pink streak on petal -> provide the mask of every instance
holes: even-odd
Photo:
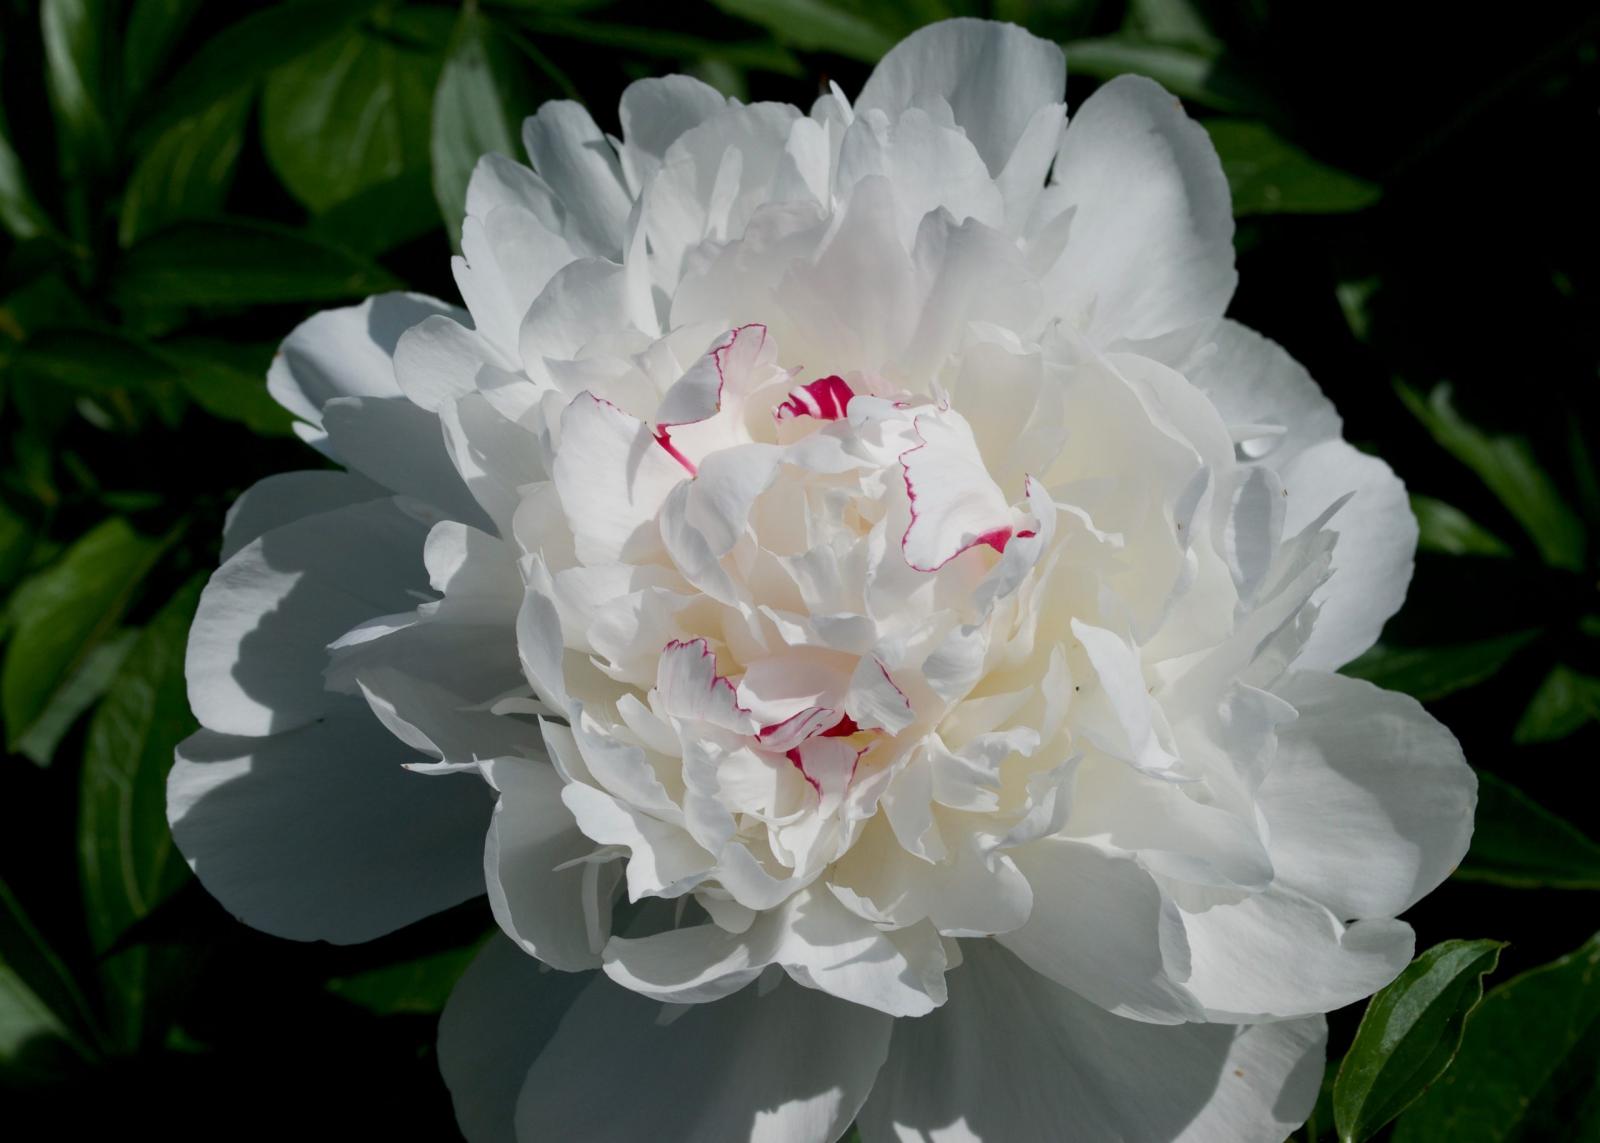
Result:
[[[840,376],[831,375],[792,389],[787,399],[775,407],[773,417],[779,421],[805,416],[820,420],[833,421],[843,418],[855,392]]]
[[[670,438],[669,427],[664,425],[658,425],[653,435],[656,442],[670,455],[692,476],[697,476],[697,467],[672,442]]]
[[[727,700],[733,709],[743,714],[749,714],[750,710],[739,703],[737,697],[737,689],[728,677],[717,672],[716,655],[705,638],[701,637],[685,641],[676,639],[669,641],[663,649],[664,655],[680,648],[696,648],[703,657],[710,659],[711,675],[710,691],[714,694],[719,688],[727,691]]]
[[[806,772],[802,758],[800,748],[796,746],[786,751],[785,756],[799,771],[806,782],[821,796],[821,787],[819,782]]]

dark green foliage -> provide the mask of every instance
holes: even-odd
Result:
[[[443,997],[493,924],[482,900],[361,948],[290,944],[245,930],[200,890],[170,845],[163,789],[174,743],[191,729],[182,676],[184,634],[231,501],[262,475],[323,463],[296,440],[261,380],[278,340],[314,310],[396,287],[454,298],[449,266],[472,164],[487,150],[521,157],[520,120],[548,98],[578,98],[615,134],[617,96],[632,78],[686,70],[743,99],[810,103],[831,79],[853,94],[885,48],[927,21],[957,14],[1012,19],[1066,45],[1071,106],[1125,70],[1159,79],[1208,126],[1236,199],[1241,286],[1233,314],[1281,342],[1306,364],[1343,414],[1348,438],[1386,458],[1411,488],[1422,540],[1409,604],[1349,672],[1416,695],[1457,733],[1482,779],[1476,839],[1456,878],[1411,912],[1425,954],[1367,1010],[1333,1015],[1328,1091],[1304,1137],[1393,1138],[1406,1142],[1600,1138],[1600,957],[1591,936],[1600,881],[1600,812],[1585,780],[1600,749],[1600,488],[1593,451],[1600,342],[1600,187],[1591,164],[1600,91],[1600,25],[1585,7],[1536,2],[1481,18],[1377,2],[1325,7],[1250,0],[620,0],[0,0],[0,721],[9,753],[0,770],[0,1133],[46,1110],[58,1138],[142,1129],[158,1138],[234,1138],[243,1108],[260,1136],[315,1137],[450,1138],[454,1123],[431,1053]],[[1507,982],[1472,1009],[1503,941]]]

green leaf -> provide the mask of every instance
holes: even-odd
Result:
[[[188,705],[184,669],[187,635],[204,581],[195,579],[176,594],[139,634],[136,646],[91,721],[86,742],[80,792],[78,847],[86,920],[93,950],[104,958],[120,937],[181,885],[188,872],[174,848],[166,817],[166,779],[178,743],[196,728]],[[147,1036],[149,995],[155,975],[171,961],[163,951],[134,946],[102,961],[114,1040],[131,1051]]]
[[[1522,745],[1555,741],[1573,734],[1590,720],[1600,720],[1600,679],[1580,673],[1559,663],[1542,682],[1518,723],[1513,736],[1515,742]]]
[[[1477,808],[1471,848],[1454,875],[1458,879],[1521,888],[1600,889],[1600,846],[1569,822],[1541,806],[1516,787],[1494,775],[1480,771]]]
[[[1419,550],[1454,555],[1475,555],[1507,558],[1513,554],[1508,545],[1451,505],[1431,497],[1413,494],[1409,500],[1419,525]]]
[[[1434,946],[1415,960],[1369,1002],[1353,1042],[1338,1071],[1333,1094],[1333,1111],[1341,1143],[1362,1143],[1413,1103],[1449,1066],[1461,1042],[1463,1023],[1483,996],[1482,978],[1494,969],[1505,942],[1452,940]]]
[[[1401,691],[1423,701],[1430,701],[1483,682],[1492,676],[1519,650],[1537,638],[1538,631],[1524,631],[1494,638],[1462,644],[1408,649],[1379,643],[1342,669],[1345,674],[1370,681],[1386,689]]]
[[[1125,36],[1074,40],[1064,45],[1069,74],[1107,80],[1128,72],[1151,78],[1179,97],[1223,113],[1265,115],[1274,110],[1274,100],[1255,83],[1234,69],[1226,58],[1186,47],[1143,43]]]
[[[26,569],[34,548],[35,540],[34,530],[22,516],[16,514],[0,499],[0,599],[8,591],[11,585]]]
[[[124,98],[134,99],[141,95],[166,65],[172,52],[200,6],[201,0],[135,0],[131,8],[123,36],[122,76]]]
[[[50,232],[52,228],[50,221],[34,199],[25,176],[22,162],[10,143],[3,107],[0,107],[0,225],[15,238],[20,240],[36,237]]]
[[[1222,47],[1191,0],[1130,0],[1124,30],[1144,40],[1167,45],[1187,47],[1200,52],[1216,53]]]
[[[1371,205],[1381,195],[1378,186],[1315,160],[1258,122],[1214,119],[1203,122],[1218,152],[1232,195],[1236,215],[1267,213],[1334,213],[1356,211]]]
[[[537,15],[518,17],[519,25],[540,36],[567,39],[648,57],[665,59],[682,63],[707,57],[720,59],[736,66],[793,77],[805,75],[807,70],[785,47],[767,41],[731,42],[710,40],[656,28],[598,21],[592,22],[541,13]]]
[[[441,228],[440,210],[433,193],[431,168],[423,167],[409,170],[392,179],[370,186],[311,220],[310,231],[320,237],[357,253],[369,256],[381,255]]]
[[[116,390],[140,388],[171,381],[173,369],[147,346],[113,329],[82,329],[69,331],[45,331],[29,339],[12,363],[17,375],[26,382],[60,387],[90,393],[108,393]]]
[[[234,169],[243,144],[251,93],[246,89],[223,95],[202,112],[171,125],[143,154],[125,189],[119,219],[119,240],[124,247],[174,221],[212,216],[221,210],[231,184]]]
[[[426,169],[429,159],[430,104],[442,63],[440,47],[448,33],[448,15],[438,10],[418,10],[413,16],[439,17],[447,22],[429,31],[418,26],[415,38],[368,25],[354,27],[275,70],[267,80],[262,103],[262,142],[269,161],[284,185],[314,213],[320,213],[375,185],[393,179],[412,168]]]
[[[43,1048],[65,1047],[82,1057],[93,1055],[94,1027],[88,1004],[65,965],[34,926],[4,881],[0,881],[0,1074],[28,1066]]]
[[[13,603],[16,624],[0,674],[0,710],[4,714],[8,746],[13,750],[92,649],[116,627],[142,581],[168,544],[139,535],[121,518],[111,518],[81,537],[52,565],[22,584]]]
[[[34,723],[17,743],[16,751],[41,766],[49,765],[61,740],[82,715],[103,695],[126,657],[134,639],[134,632],[121,631],[94,647],[62,687],[57,690]]]
[[[261,9],[228,26],[193,54],[167,85],[158,92],[140,119],[139,141],[144,144],[175,122],[205,112],[217,99],[251,86],[272,71],[338,36],[374,7],[378,0],[298,0]]]
[[[432,114],[432,167],[434,192],[453,241],[458,243],[468,181],[479,158],[490,151],[514,156],[518,149],[517,137],[521,120],[536,107],[537,98],[526,82],[526,67],[516,59],[510,44],[480,15],[470,7],[463,10],[453,35],[435,95]]]
[[[1600,1123],[1595,1114],[1600,1042],[1600,938],[1599,934],[1575,952],[1522,975],[1492,990],[1468,1021],[1454,1067],[1396,1124],[1394,1143],[1509,1143],[1513,1140],[1558,1139],[1593,1139]]]
[[[271,397],[264,378],[275,347],[246,345],[210,339],[189,337],[160,344],[159,352],[176,367],[178,383],[189,396],[209,414],[221,420],[242,424],[260,436],[290,436],[295,418]]]
[[[109,135],[104,113],[104,39],[111,30],[112,14],[104,0],[41,0],[40,15],[49,99],[55,117],[63,171],[69,180],[105,167],[109,157]]]
[[[894,45],[899,37],[895,32],[907,32],[909,28],[887,30],[861,15],[864,7],[821,0],[712,0],[716,7],[731,15],[767,29],[781,42],[803,50],[819,50],[874,64]],[[881,14],[882,9],[868,9]]]
[[[46,1077],[63,1069],[68,1052],[63,1050],[71,1043],[70,1034],[57,1016],[4,961],[0,958],[0,1079],[11,1078],[21,1083]]]
[[[142,918],[184,880],[184,864],[175,853],[166,818],[165,782],[176,745],[196,727],[188,707],[184,668],[188,631],[204,583],[198,578],[181,589],[137,635],[133,648],[88,726],[80,788],[79,855],[89,932],[95,952],[103,954],[132,923]]]
[[[483,943],[479,943],[439,953],[414,960],[328,980],[328,991],[377,1015],[408,1013],[435,1014],[442,1010],[456,982],[477,954]]]
[[[1555,567],[1582,571],[1586,540],[1583,525],[1534,456],[1531,447],[1521,437],[1491,436],[1465,420],[1453,406],[1450,385],[1441,383],[1426,398],[1405,384],[1397,384],[1397,391],[1406,406],[1443,448],[1472,470],[1501,501],[1532,538],[1545,561]]]
[[[234,219],[179,224],[134,244],[115,274],[112,292],[123,307],[219,306],[339,300],[394,289],[400,284],[383,269],[353,253],[297,230],[251,221]]]

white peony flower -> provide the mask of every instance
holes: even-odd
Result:
[[[622,96],[620,142],[571,102],[548,103],[524,127],[533,170],[491,154],[473,176],[456,278],[467,307],[395,294],[311,318],[286,340],[268,383],[313,446],[347,468],[270,477],[240,499],[193,629],[187,672],[201,731],[182,746],[169,789],[175,837],[204,883],[247,923],[287,937],[359,942],[486,891],[502,930],[460,984],[441,1026],[440,1060],[471,1140],[836,1140],[858,1117],[865,1140],[1278,1140],[1304,1119],[1319,1088],[1326,1012],[1369,995],[1409,962],[1414,936],[1394,918],[1443,879],[1467,849],[1476,784],[1453,738],[1412,700],[1330,672],[1371,644],[1408,584],[1416,530],[1396,476],[1342,441],[1337,413],[1282,348],[1223,318],[1235,281],[1228,189],[1207,136],[1159,86],[1133,77],[1106,84],[1067,121],[1061,51],[1011,26],[959,19],[922,30],[889,53],[853,104],[836,88],[811,109],[735,102],[684,76],[636,82]]]

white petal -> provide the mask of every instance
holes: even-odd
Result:
[[[1094,343],[1105,347],[1119,340],[1150,339],[1223,314],[1236,284],[1232,244],[1234,230],[1229,190],[1206,130],[1186,116],[1175,98],[1147,79],[1124,75],[1100,87],[1070,119],[1053,175],[1064,203],[1073,210],[1066,249],[1046,278],[1046,291],[1063,315],[1080,324]]]
[[[321,449],[349,468],[395,492],[415,498],[454,518],[487,526],[488,522],[451,459],[439,418],[403,397],[339,397],[326,402],[321,413],[327,436]]]
[[[1175,1023],[1201,1018],[1200,1004],[1176,980],[1174,942],[1183,942],[1182,922],[1175,906],[1166,900],[1150,876],[1131,859],[1113,855],[1087,844],[1052,838],[1009,851],[1033,889],[1034,909],[1027,924],[997,939],[1032,968],[1116,1015],[1154,1023]]]
[[[599,967],[599,951],[609,934],[612,895],[622,871],[614,862],[602,866],[580,860],[595,852],[596,845],[581,833],[560,795],[564,782],[547,763],[506,757],[489,763],[486,774],[500,793],[483,857],[490,902],[499,925],[528,953],[564,972]]]
[[[729,100],[707,84],[687,76],[672,75],[642,79],[629,84],[621,96],[619,112],[624,141],[620,163],[630,186],[636,193],[659,167],[668,147],[686,131],[728,107]]]
[[[1294,665],[1302,669],[1333,670],[1358,656],[1375,642],[1386,620],[1399,609],[1412,576],[1418,530],[1403,483],[1384,461],[1359,451],[1340,439],[1313,446],[1292,460],[1280,473],[1288,493],[1285,534],[1294,534],[1340,497],[1353,493],[1329,524],[1339,537],[1333,551],[1331,578],[1311,597],[1321,608],[1309,638]]]
[[[1011,24],[956,18],[925,27],[901,41],[880,61],[854,104],[857,117],[872,109],[882,109],[894,120],[907,108],[918,107],[936,116],[944,107],[972,140],[993,174],[1002,170],[1039,106],[1061,102],[1064,94],[1066,69],[1062,51],[1054,44],[1035,37]]]
[[[626,245],[625,228],[632,204],[624,185],[616,154],[583,105],[568,100],[551,100],[541,105],[537,113],[523,122],[523,140],[534,167],[568,212],[574,235],[593,254],[613,258],[619,257]]]
[[[168,784],[168,816],[178,845],[205,887],[245,922],[281,937],[349,943],[369,940],[483,892],[481,847],[491,805],[487,788],[473,776],[433,776],[408,772],[403,764],[420,759],[395,739],[356,701],[345,699],[318,723],[267,738],[231,737],[203,729],[180,744]]]
[[[785,983],[768,993],[754,987],[714,1004],[698,1005],[663,1020],[661,1005],[601,979],[580,997],[530,1071],[518,1103],[517,1124],[520,1139],[582,1140],[586,1143],[637,1143],[640,1139],[741,1141],[752,1143],[832,1143],[844,1132],[869,1090],[886,1053],[892,1020],[881,1014]],[[627,1076],[627,1098],[618,1098],[616,1076]]]
[[[1404,922],[1386,919],[1361,920],[1345,927],[1328,909],[1288,889],[1275,886],[1234,905],[1218,905],[1202,913],[1185,913],[1183,919],[1191,954],[1191,974],[1186,986],[1208,1009],[1226,1019],[1251,1020],[1282,1018],[1330,1011],[1366,997],[1393,979],[1413,957],[1414,933]]]
[[[224,563],[248,543],[267,532],[312,515],[367,501],[386,498],[388,494],[384,488],[356,474],[325,469],[273,474],[259,481],[244,492],[229,509],[225,521],[220,557]]]
[[[328,645],[353,627],[377,616],[410,610],[428,588],[421,557],[428,526],[387,499],[352,505],[298,520],[250,541],[214,573],[203,594],[189,640],[186,668],[191,706],[203,726],[227,734],[264,735],[298,726],[321,715],[331,699],[322,681]]]
[[[781,965],[794,980],[832,996],[896,1016],[922,1016],[944,1001],[945,955],[937,933],[927,923],[886,933],[850,911],[824,888],[813,886],[792,895],[781,907],[763,912],[743,934],[731,934],[710,923],[633,939],[614,937],[604,950],[606,972],[632,990],[665,1000],[693,1003],[740,989],[770,964]]]
[[[518,1143],[516,1128],[517,1099],[529,1070],[566,1012],[597,974],[552,972],[502,935],[493,936],[455,985],[439,1021],[437,1048],[440,1070],[451,1094],[458,1126],[469,1143]]]
[[[636,901],[648,896],[674,897],[682,895],[707,878],[714,865],[712,857],[697,844],[681,826],[664,822],[637,810],[583,782],[569,782],[560,795],[584,833],[598,844],[624,847],[629,853],[626,872],[630,900]]]
[[[397,383],[404,394],[419,407],[435,413],[478,388],[480,372],[487,368],[509,379],[514,363],[499,352],[481,335],[447,316],[437,315],[426,319],[406,331],[395,346],[394,369]]]
[[[575,540],[579,557],[584,563],[640,562],[661,544],[656,518],[666,497],[688,474],[659,444],[647,426],[608,403],[588,394],[576,398],[563,414],[561,437],[554,465],[554,481]]]
[[[984,544],[1002,550],[1011,533],[1009,505],[985,469],[966,421],[953,411],[915,417],[916,432],[923,443],[902,454],[900,461],[911,506],[911,522],[900,544],[908,564],[918,571],[935,571],[965,551]]]
[[[1281,431],[1253,434],[1235,431],[1242,454],[1250,461],[1262,461],[1281,472],[1286,465],[1309,447],[1341,436],[1341,418],[1306,370],[1275,342],[1230,319],[1219,322],[1210,339],[1180,371],[1209,398],[1230,428],[1261,426]]]
[[[709,723],[738,733],[753,734],[756,728],[749,711],[739,705],[735,687],[728,678],[717,673],[716,656],[704,638],[685,642],[670,642],[661,653],[656,688],[662,710],[674,717]]]
[[[1447,877],[1466,853],[1471,836],[1477,781],[1453,735],[1411,698],[1338,675],[1299,672],[1274,691],[1297,708],[1299,717],[1279,730],[1277,756],[1257,796],[1271,837],[1270,852],[1278,878],[1332,909],[1339,917],[1388,917],[1403,912]]]
[[[355,306],[321,312],[297,326],[283,343],[268,372],[268,390],[286,409],[315,426],[322,425],[321,410],[328,400],[338,397],[400,397],[391,362],[399,338],[407,329],[432,315],[456,312],[446,303],[415,294],[390,293],[373,297]]]
[[[1068,1138],[1076,1143],[1278,1143],[1308,1115],[1321,1079],[1324,1036],[1320,1019],[1242,1029],[1221,1025],[1154,1026],[1113,1016],[1038,975],[990,941],[963,944],[964,963],[951,974],[951,1001],[927,1018],[896,1022],[888,1061],[858,1121],[866,1143],[1049,1143]]]

